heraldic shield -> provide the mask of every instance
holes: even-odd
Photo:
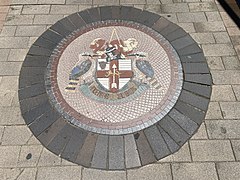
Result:
[[[130,59],[123,59],[119,58],[119,60],[117,57],[108,62],[107,63],[107,59],[98,59],[96,62],[96,80],[99,84],[101,86],[107,90],[114,93],[119,91],[130,81],[133,76],[132,64],[132,60]]]

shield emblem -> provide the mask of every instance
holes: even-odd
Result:
[[[112,60],[109,62],[108,63],[106,59],[99,59],[95,62],[97,63],[96,66],[97,70],[96,71],[96,78],[98,83],[109,91],[114,93],[119,91],[120,90],[130,81],[133,76],[132,65],[132,60],[130,59],[122,59]]]

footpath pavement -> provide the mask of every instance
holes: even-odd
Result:
[[[0,5],[0,179],[46,180],[62,180],[60,179],[79,180],[161,180],[240,180],[240,175],[240,60],[240,31],[216,0],[96,0],[11,0],[1,0]],[[75,12],[100,5],[126,5],[150,11],[161,15],[180,26],[191,35],[203,50],[210,68],[213,79],[213,88],[211,100],[205,121],[201,126],[199,130],[178,152],[155,163],[141,168],[124,171],[105,171],[85,168],[71,163],[55,155],[42,146],[32,134],[21,116],[18,100],[18,76],[23,61],[32,43],[48,28],[58,20]]]

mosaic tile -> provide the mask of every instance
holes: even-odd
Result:
[[[211,93],[212,79],[205,58],[201,49],[193,39],[182,28],[158,15],[147,11],[125,6],[102,6],[75,13],[60,20],[43,33],[32,45],[23,63],[19,79],[19,94],[20,106],[23,118],[33,133],[49,150],[65,159],[83,166],[101,169],[119,170],[133,168],[152,163],[178,150],[196,131],[205,117]]]

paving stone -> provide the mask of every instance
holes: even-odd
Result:
[[[37,178],[38,180],[53,179],[63,180],[68,179],[75,180],[79,180],[81,176],[81,167],[79,166],[67,166],[63,167],[52,167],[50,168],[46,167],[42,167],[38,168]]]
[[[191,36],[187,35],[186,36],[179,38],[171,42],[171,44],[174,48],[178,50],[179,49],[181,49],[190,45],[194,43],[195,43],[193,39],[192,40]]]
[[[184,29],[187,33],[191,33],[196,32],[195,28],[193,24],[194,23],[177,23],[178,25],[179,26]]]
[[[227,32],[217,32],[213,33],[213,34],[216,40],[216,43],[231,43],[230,37],[229,36]]]
[[[0,144],[3,142],[1,141],[2,139],[5,127],[4,126],[0,126]]]
[[[217,9],[216,4],[213,2],[202,2],[198,3],[189,3],[189,8],[191,12],[196,12],[201,11],[199,12],[212,11],[216,11]]]
[[[224,119],[238,119],[240,116],[240,102],[220,102],[221,109],[223,114]]]
[[[27,48],[28,43],[29,39],[28,37],[0,37],[1,45],[0,43],[0,48]]]
[[[190,145],[193,161],[234,161],[233,151],[232,150],[230,142],[227,140],[192,140],[190,141]]]
[[[41,145],[40,141],[33,135],[29,138],[29,139],[27,143],[29,145]]]
[[[37,172],[37,168],[24,168],[20,175],[19,175],[17,179],[20,180],[30,180],[35,179]]]
[[[207,130],[206,132],[205,122],[203,122],[197,131],[192,137],[191,139],[208,139]]]
[[[197,124],[188,117],[178,111],[174,108],[173,108],[168,115],[179,125],[189,134],[191,135],[197,130],[198,126]]]
[[[8,57],[8,61],[24,61],[26,55],[28,51],[28,49],[11,49],[11,50]]]
[[[93,5],[106,5],[107,3],[108,6],[113,5],[119,5],[119,3],[120,5],[119,0],[93,0]]]
[[[29,129],[25,126],[7,126],[5,129],[4,134],[2,138],[2,144],[5,145],[22,145],[26,144],[31,135],[31,133]]]
[[[195,107],[180,101],[178,101],[175,106],[174,108],[176,109],[183,114],[188,117],[195,122],[200,125],[201,124],[203,120],[205,115],[204,112],[196,108]]]
[[[220,180],[236,180],[240,179],[240,170],[239,172],[240,167],[240,163],[238,162],[224,162],[220,163],[216,163],[218,164],[216,165]]]
[[[221,21],[222,21],[222,19],[220,13],[216,11],[211,11],[213,12],[205,12],[207,19],[208,22]]]
[[[8,55],[10,51],[10,49],[0,49],[0,61],[7,61]]]
[[[206,111],[208,107],[209,101],[208,99],[202,97],[197,95],[184,90],[183,90],[179,98],[180,100],[193,106],[204,111]]]
[[[213,180],[218,180],[218,178],[214,163],[176,163],[172,165],[173,177],[174,179],[179,180],[191,179],[198,180],[206,180],[204,179]]]
[[[162,13],[161,8],[161,6],[160,5],[154,4],[149,3],[149,4],[144,5],[144,10],[145,10],[158,14]],[[158,2],[160,2],[159,0]]]
[[[125,4],[123,5],[128,4],[146,4],[146,1],[144,0],[120,0],[120,4]]]
[[[12,91],[7,91],[1,92],[0,90],[0,107],[7,107],[11,106],[16,92]]]
[[[231,140],[232,145],[234,153],[235,156],[237,161],[239,161],[240,159],[240,140]]]
[[[197,32],[213,32],[226,31],[225,27],[222,21],[216,21],[214,22],[198,22],[194,23],[195,28]]]
[[[175,153],[164,158],[159,161],[159,162],[163,163],[162,162],[166,163],[164,162],[191,162],[191,156],[189,148],[189,146],[188,142],[186,143],[177,151]]]
[[[240,68],[240,63],[237,57],[235,56],[226,56],[222,57],[222,60],[224,65],[227,70],[239,70]]]
[[[162,3],[158,0],[146,0],[147,2],[147,4],[160,4]]]
[[[107,171],[92,169],[88,168],[84,168],[82,172],[82,180],[97,180],[95,179],[102,180],[110,179],[113,180],[126,180],[126,172],[122,171]]]
[[[108,148],[108,138],[109,140],[108,136],[100,135],[99,134],[96,144],[95,151],[93,157],[93,159],[91,165],[92,167],[106,169],[107,167]]]
[[[236,139],[240,137],[240,133],[239,131],[240,125],[240,121],[236,120],[219,120],[217,121],[214,120],[210,121],[206,121],[206,125],[210,140],[211,139]]]
[[[41,142],[42,144],[47,145],[50,143],[50,142],[58,133],[66,124],[67,123],[63,118],[59,118],[59,119],[55,121],[52,125],[39,135],[38,138]]]
[[[240,35],[240,31],[238,27],[228,27],[227,30],[230,36],[233,36]]]
[[[98,135],[91,133],[89,133],[85,140],[85,144],[84,142],[83,146],[80,151],[77,157],[76,162],[77,163],[81,164],[87,167],[90,167],[91,163],[95,148],[96,144],[97,138]]]
[[[12,0],[11,4],[36,4],[37,2],[37,0]]]
[[[18,159],[18,158],[20,151],[20,146],[0,146],[0,167],[16,167]]]
[[[0,82],[0,87],[1,91],[17,91],[18,89],[18,76],[3,76]]]
[[[109,169],[123,169],[125,168],[124,161],[124,153],[123,136],[110,136],[109,139]]]
[[[71,138],[74,130],[74,128],[68,124],[65,124],[65,125],[51,141],[48,145],[47,148],[56,154],[60,155],[63,151],[67,144]]]
[[[222,114],[219,103],[217,102],[210,102],[209,105],[205,119],[223,119]]]
[[[55,23],[59,20],[63,18],[63,15],[35,15],[34,19],[33,24],[49,24],[51,25]]]
[[[34,15],[13,15],[15,14],[7,16],[6,20],[5,25],[31,25],[33,22]]]
[[[178,21],[181,22],[186,22],[184,23],[189,22],[206,22],[207,20],[205,15],[204,12],[189,13],[189,12],[187,13],[177,13]]]
[[[177,52],[180,56],[183,55],[187,55],[196,54],[202,52],[202,49],[198,46],[199,45],[195,43],[191,45],[190,45],[179,50],[177,50]]]
[[[46,26],[18,26],[16,32],[15,36],[39,36],[46,30]]]
[[[224,67],[221,57],[217,57],[211,56],[213,57],[208,57],[206,58],[207,60],[208,65],[211,70],[224,70]]]
[[[43,148],[43,150],[40,156],[39,161],[37,165],[38,167],[45,166],[56,166],[61,164],[61,158],[58,156],[57,156],[45,148]]]
[[[21,81],[20,80],[20,84],[22,88],[20,89],[19,90],[19,99],[21,100],[29,98],[40,95],[46,93],[46,91],[44,85],[40,82],[39,84],[35,84],[30,86],[25,86],[21,85]],[[27,76],[26,74],[25,76]]]
[[[52,110],[45,113],[40,117],[34,121],[34,122],[29,125],[29,127],[35,136],[38,136],[39,135],[45,130],[54,122],[58,119],[60,115],[54,110],[52,108]]]
[[[8,15],[20,15],[22,11],[23,5],[11,5],[8,12]]]
[[[131,170],[127,171],[127,176],[128,180],[137,180],[135,179],[147,180],[151,179],[152,180],[160,180],[158,179],[170,180],[172,179],[171,174],[170,165],[168,164],[152,164],[135,170]]]
[[[87,132],[80,129],[75,128],[72,134],[72,136],[69,141],[64,148],[64,149],[61,154],[61,157],[72,162],[74,162],[84,142],[86,138],[87,134]]]
[[[213,79],[214,84],[218,85],[223,84],[240,84],[240,72],[237,70],[227,70],[223,71],[211,71],[211,72]]]
[[[65,4],[65,1],[67,0],[38,0],[38,4]]]
[[[22,10],[22,14],[48,14],[50,10],[50,5],[24,5]]]
[[[206,44],[202,45],[203,50],[205,55],[208,56],[229,56],[234,55],[236,54],[234,48],[233,49],[232,45],[228,44],[207,44],[205,45]]]
[[[175,23],[179,22],[178,21],[177,18],[176,13],[166,13],[168,14],[164,13],[165,14],[162,13],[158,15],[160,15],[160,16],[165,18],[169,21]]]
[[[136,142],[135,144],[134,136],[132,135],[128,135],[124,136],[125,152],[125,158],[126,168],[131,168],[141,166],[141,165],[138,152],[137,149]]]
[[[138,151],[140,156],[141,164],[144,165],[148,164],[157,160],[155,158],[154,156],[150,146],[143,132],[141,131],[138,133],[137,133],[134,135]]]
[[[66,0],[66,4],[87,4],[92,5],[92,0]]]
[[[67,15],[65,14],[70,14],[74,13],[78,11],[78,6],[74,5],[52,5],[51,7],[50,14],[62,14]]]
[[[170,13],[183,12],[189,12],[189,8],[187,3],[177,3],[175,4],[163,4],[161,5],[162,11],[162,12],[166,13]]]
[[[158,126],[152,126],[144,130],[144,132],[149,143],[152,149],[154,154],[157,159],[160,159],[170,154],[170,152],[167,145],[164,140],[157,127]]]
[[[176,30],[172,32],[165,36],[165,37],[169,42],[170,40],[170,42],[182,37],[186,36],[187,34],[184,30],[179,28],[179,29]]]
[[[21,113],[19,107],[0,107],[0,125],[21,125],[25,124],[25,123],[22,117],[21,118]]]
[[[220,12],[220,14],[224,23],[226,27],[233,27],[237,25],[235,23],[227,13],[228,12],[223,11],[225,12]]]
[[[209,86],[199,84],[187,82],[184,82],[183,86],[183,90],[184,89],[193,93],[203,96],[207,98],[210,98],[211,92],[211,87]]]
[[[197,43],[202,44],[210,44],[215,43],[215,40],[212,34],[213,33],[193,33],[191,35],[192,37]]]
[[[231,86],[229,85],[216,85],[212,86],[212,92],[211,101],[234,101],[236,100]]]
[[[159,123],[158,125],[179,145],[181,146],[182,145],[186,142],[189,137],[189,135],[174,121],[168,116],[165,116]]]
[[[1,178],[5,180],[10,179],[12,180],[13,179],[19,178],[17,177],[21,174],[22,170],[19,168],[3,168],[5,169],[0,169]]]
[[[240,86],[238,85],[233,85],[232,88],[233,86],[233,90],[236,97],[237,101],[240,101]]]
[[[19,167],[35,167],[37,165],[40,155],[41,152],[43,148],[42,145],[33,145],[29,146],[23,146],[21,147],[21,151],[19,157],[19,159],[17,165]]]
[[[14,36],[17,26],[3,26],[2,30],[0,34],[1,37],[9,37]]]

